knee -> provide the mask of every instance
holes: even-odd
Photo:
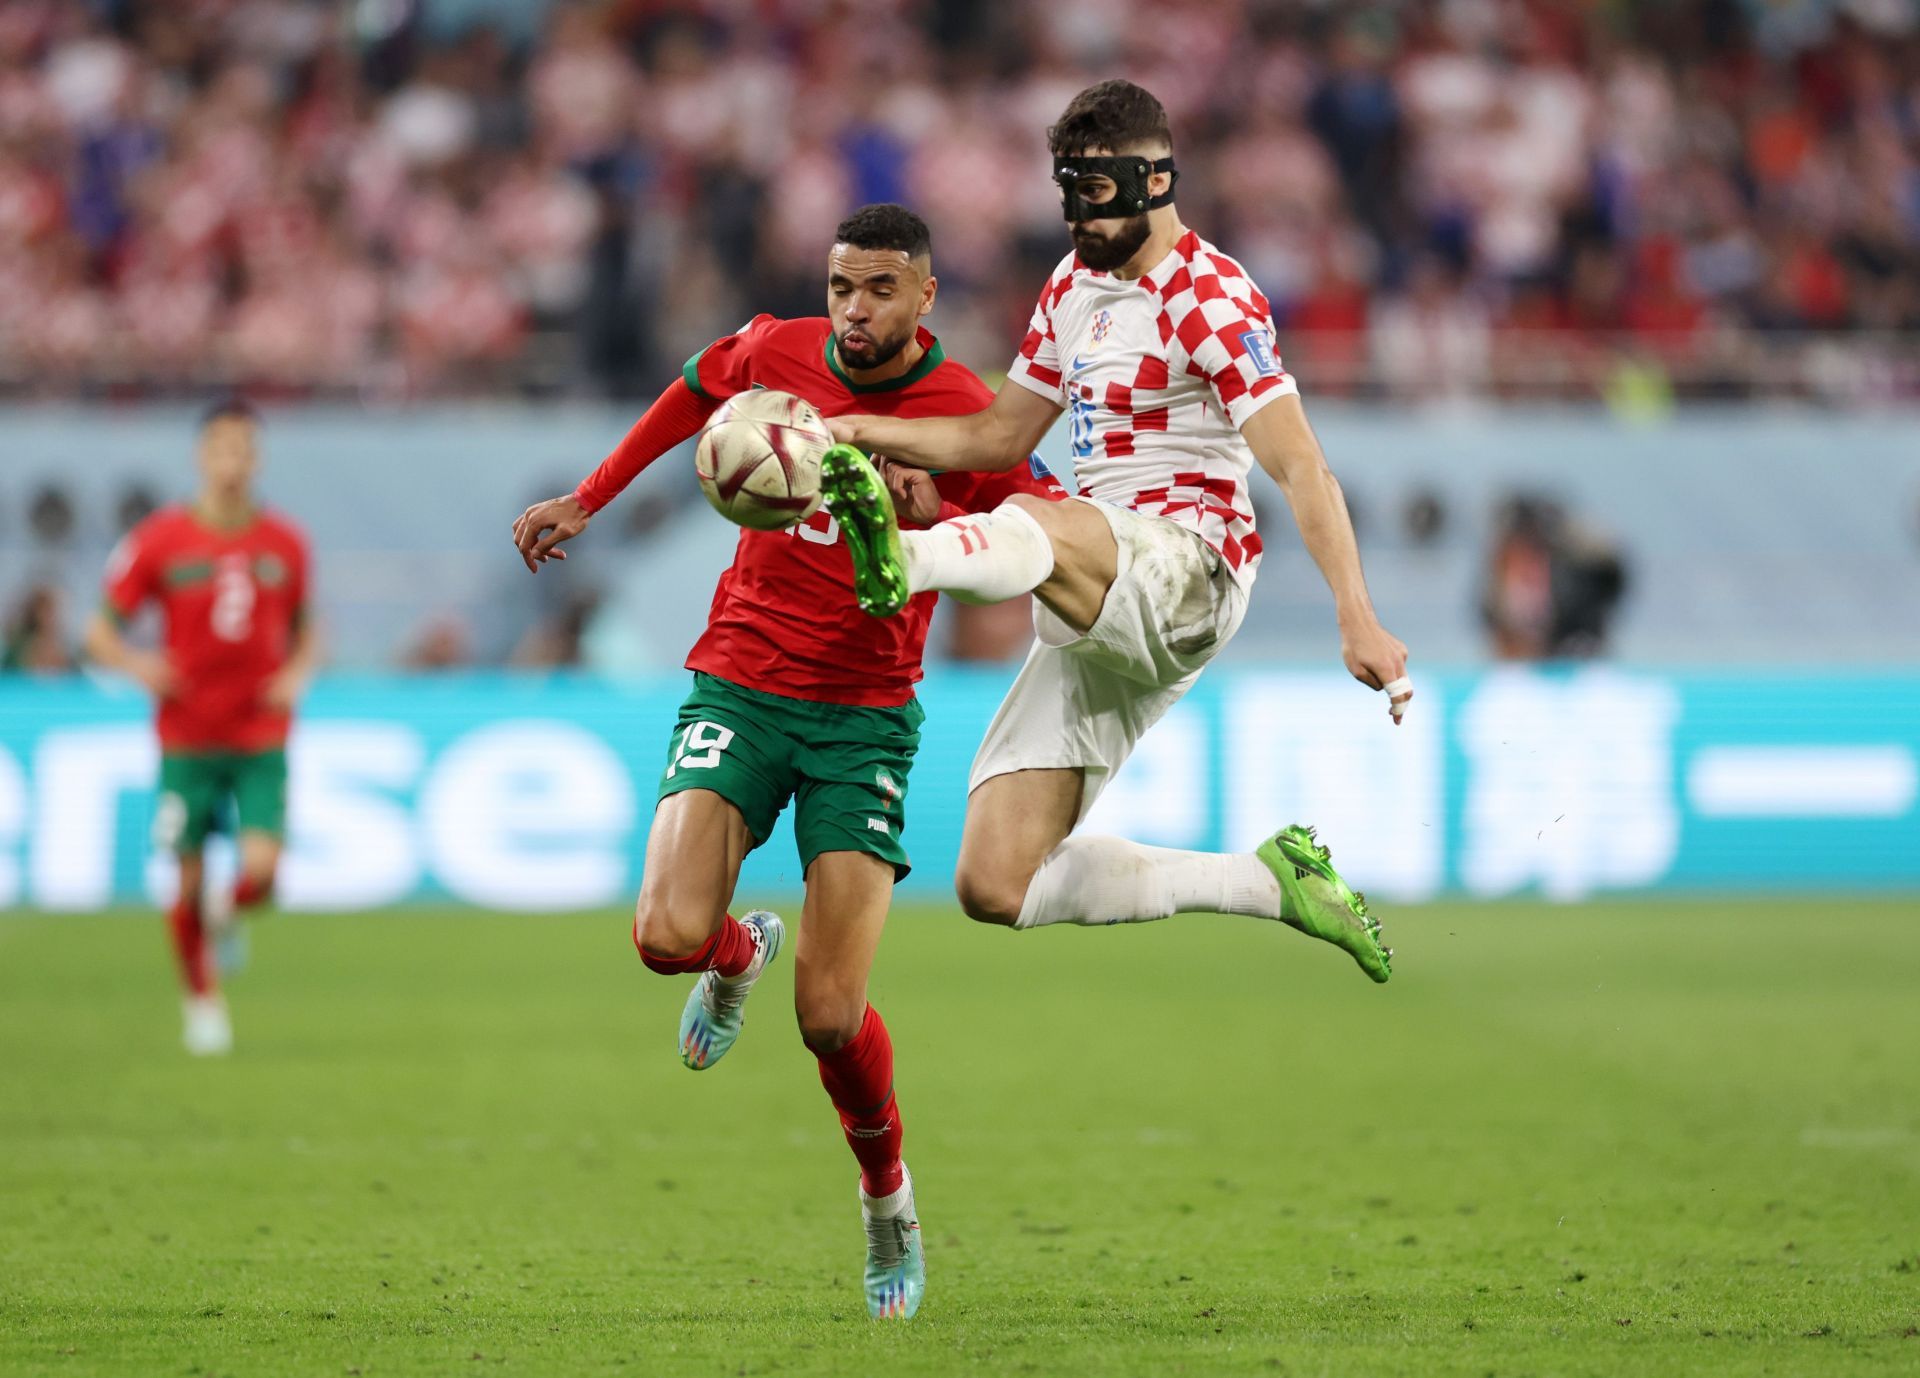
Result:
[[[807,1048],[819,1057],[839,1051],[856,1037],[864,1021],[866,1010],[866,998],[842,990],[806,991],[796,988],[795,1007],[801,1037]]]
[[[955,876],[956,895],[964,913],[976,922],[1012,927],[1016,924],[1024,904],[1026,885],[1019,878],[978,868],[962,867]]]
[[[673,904],[669,899],[643,892],[636,907],[633,934],[635,946],[643,953],[666,958],[683,958],[695,954],[713,933],[711,916],[688,912],[688,906]]]

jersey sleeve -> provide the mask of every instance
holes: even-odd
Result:
[[[656,459],[698,433],[719,404],[689,388],[684,378],[675,379],[594,472],[579,484],[574,495],[588,513],[598,513]]]
[[[1242,279],[1230,290],[1218,276],[1197,277],[1192,287],[1166,303],[1173,336],[1190,361],[1186,372],[1206,378],[1235,428],[1241,428],[1262,407],[1277,398],[1298,393],[1297,381],[1283,369],[1274,342],[1271,315],[1264,298]]]
[[[132,619],[146,601],[156,595],[159,588],[157,556],[153,548],[152,529],[149,523],[143,522],[125,534],[109,556],[103,582],[103,608],[112,618],[123,623]]]
[[[751,368],[755,348],[765,337],[770,327],[777,323],[775,317],[764,313],[754,317],[736,333],[716,341],[689,359],[683,367],[682,375],[689,388],[698,395],[716,402],[723,401],[749,389],[752,385]]]
[[[311,619],[311,557],[309,544],[300,529],[289,527],[290,564],[289,581],[289,605],[292,611],[292,625],[297,630],[305,626]]]
[[[1070,285],[1074,261],[1071,255],[1055,270],[1036,304],[1027,333],[1008,372],[1008,378],[1062,408],[1067,404],[1052,313],[1054,305]]]

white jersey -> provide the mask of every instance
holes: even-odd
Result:
[[[1088,268],[1072,253],[1059,264],[1042,294],[1009,378],[1070,411],[1071,443],[1079,491],[1089,497],[1175,522],[1196,532],[1223,557],[1241,583],[1250,583],[1262,550],[1247,482],[1255,459],[1238,429],[1265,404],[1299,390],[1276,354],[1269,303],[1238,264],[1189,230],[1152,272],[1130,282]]]

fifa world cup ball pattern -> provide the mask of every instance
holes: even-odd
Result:
[[[741,526],[764,531],[779,530],[798,524],[813,514],[820,505],[820,460],[833,438],[812,404],[782,391],[753,389],[725,401],[700,434],[695,455],[695,470],[704,495],[717,512]]]

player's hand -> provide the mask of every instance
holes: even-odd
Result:
[[[131,652],[125,667],[127,673],[146,688],[157,699],[167,699],[173,696],[179,680],[175,671],[162,654],[150,652]]]
[[[852,415],[825,418],[825,422],[836,443],[861,445],[860,438],[864,417]]]
[[[1407,647],[1376,621],[1370,620],[1362,625],[1342,628],[1342,649],[1345,665],[1356,679],[1376,690],[1390,689],[1389,710],[1395,725],[1399,725],[1413,691],[1407,676]]]
[[[267,682],[261,694],[262,705],[273,712],[292,712],[305,688],[304,676],[296,670],[286,669],[275,674]]]
[[[937,519],[943,501],[932,475],[927,471],[895,463],[875,454],[874,463],[887,485],[899,520],[919,525],[932,525]]]
[[[550,559],[565,561],[567,553],[557,548],[559,544],[576,536],[586,529],[592,516],[571,493],[530,506],[513,524],[512,530],[514,542],[528,570],[537,573],[538,565]]]

